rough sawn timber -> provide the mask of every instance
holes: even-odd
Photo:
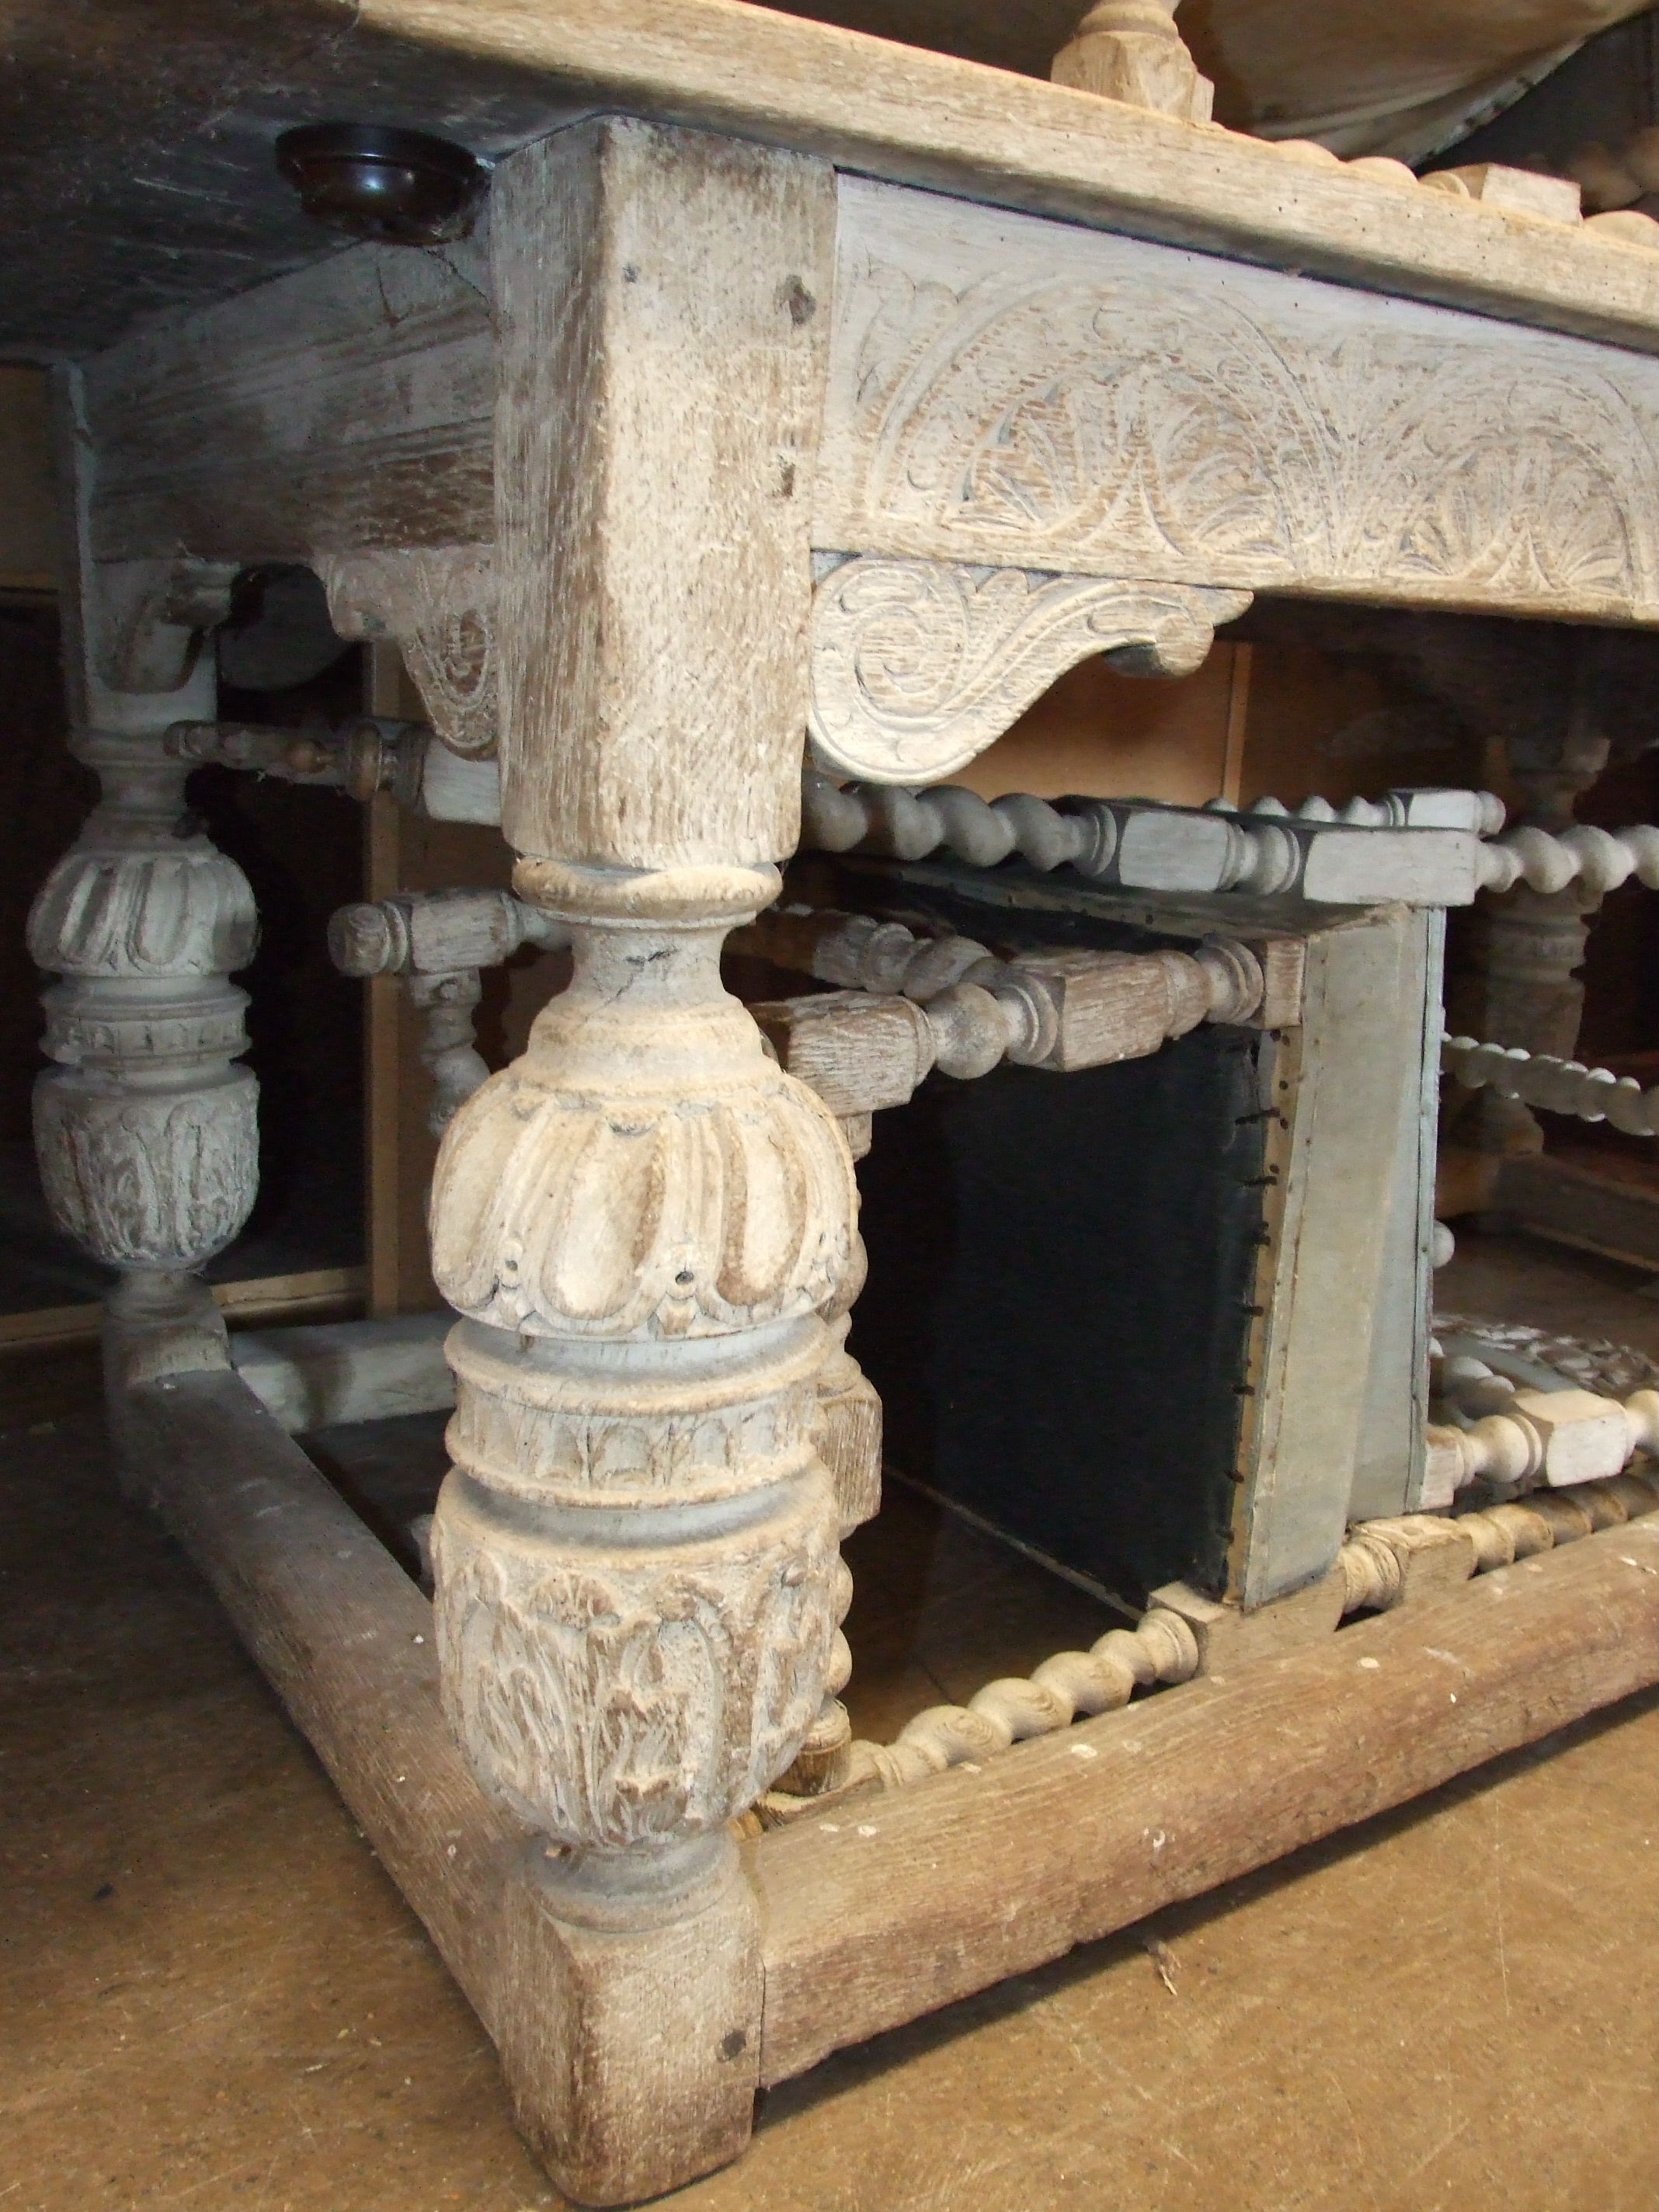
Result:
[[[1018,1746],[976,1771],[959,1768],[891,1796],[851,1801],[817,1819],[767,1833],[748,1847],[748,1865],[760,1893],[766,1985],[761,2079],[769,2084],[803,2072],[828,2055],[1018,1973],[1428,1790],[1462,1771],[1659,1680],[1659,1522],[1643,1520],[1480,1578],[1446,1598],[1374,1618],[1278,1658],[1159,1692],[1155,1698]]]

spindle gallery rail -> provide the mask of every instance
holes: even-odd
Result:
[[[1635,1079],[1559,1057],[1457,1036],[1444,1039],[1441,1050],[1442,1066],[1460,1085],[1471,1090],[1489,1087],[1495,1094],[1550,1111],[1596,1122],[1604,1121],[1623,1133],[1638,1136],[1659,1135],[1659,1085],[1644,1091]]]
[[[819,1792],[793,1794],[781,1784],[758,1801],[756,1827],[780,1826],[876,1793],[900,1789],[950,1769],[989,1760],[1020,1741],[1066,1730],[1077,1718],[1121,1710],[1139,1692],[1188,1681],[1200,1672],[1200,1650],[1187,1619],[1154,1601],[1133,1628],[1110,1628],[1085,1651],[1062,1651],[1039,1663],[1030,1677],[998,1679],[973,1694],[965,1705],[931,1706],[906,1722],[891,1745],[854,1739],[843,1782]],[[1354,1528],[1330,1571],[1338,1589],[1340,1618],[1391,1609],[1427,1589],[1439,1594],[1457,1583],[1659,1511],[1659,1473],[1621,1474],[1443,1518],[1429,1514],[1381,1519]]]

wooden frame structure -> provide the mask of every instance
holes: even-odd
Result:
[[[902,1794],[738,1844],[732,1826],[805,1752],[835,1770],[848,1584],[836,1543],[876,1504],[879,1423],[841,1343],[862,1268],[848,1134],[719,983],[721,940],[769,905],[799,836],[803,732],[823,764],[893,787],[937,784],[1085,654],[1152,676],[1189,670],[1255,591],[1622,625],[1659,620],[1653,251],[1478,191],[1240,139],[1198,120],[1177,40],[1095,11],[1065,73],[1178,112],[1026,83],[730,5],[424,9],[391,0],[359,12],[374,35],[424,41],[412,71],[512,64],[549,110],[495,172],[487,243],[429,256],[366,245],[135,332],[62,378],[75,503],[76,729],[106,796],[36,909],[36,957],[58,974],[40,1113],[43,1174],[59,1219],[122,1273],[106,1328],[107,1379],[129,1483],[180,1531],[496,2039],[521,2123],[568,2194],[601,2205],[653,2195],[737,2154],[759,2084],[1401,1797],[1652,1678],[1650,1522],[1167,1698],[1127,1734],[1109,1715]],[[465,1098],[443,1140],[431,1218],[457,1391],[429,1610],[236,1375],[195,1269],[234,1237],[254,1195],[253,1101],[234,987],[256,920],[240,872],[179,822],[186,767],[166,731],[214,713],[209,635],[240,568],[280,559],[316,567],[344,632],[397,641],[447,745],[497,756],[516,895],[571,941],[574,972],[517,1062]],[[1401,1178],[1413,1315],[1427,1259],[1421,1150],[1396,1108],[1419,1091],[1441,904],[1475,893],[1482,850],[1474,823],[1410,830],[1438,885],[1330,939],[1407,948],[1388,1003],[1419,1056],[1382,1070],[1390,1111],[1346,1136],[1382,1188]],[[1299,1533],[1237,1592],[1266,1617],[1334,1568],[1346,1501],[1307,1501],[1281,1437],[1273,1513]],[[1316,1233],[1363,1320],[1384,1297],[1374,1224],[1359,1273],[1333,1220]],[[1235,1731],[1253,1740],[1248,1784],[1216,1765]]]

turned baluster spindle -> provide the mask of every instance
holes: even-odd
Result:
[[[1606,1121],[1624,1133],[1643,1136],[1659,1134],[1659,1086],[1644,1091],[1634,1079],[1619,1077],[1611,1070],[1589,1067],[1581,1062],[1464,1037],[1449,1037],[1442,1042],[1442,1066],[1466,1090],[1488,1088],[1498,1097],[1591,1121]]]
[[[944,1705],[927,1709],[908,1722],[891,1747],[855,1741],[849,1759],[849,1781],[897,1788],[949,1768],[994,1757],[1016,1741],[1058,1731],[1078,1717],[1118,1710],[1140,1688],[1188,1680],[1199,1670],[1199,1650],[1191,1628],[1178,1614],[1154,1607],[1133,1629],[1110,1629],[1085,1652],[1061,1652],[1042,1662],[1029,1678],[1006,1678],[986,1685],[963,1706]]]
[[[354,903],[335,912],[329,928],[330,957],[341,973],[355,977],[401,975],[410,1003],[422,1015],[422,1060],[434,1080],[426,1121],[434,1134],[441,1134],[462,1102],[485,1080],[489,1070],[476,1048],[472,1018],[482,994],[481,969],[500,964],[526,943],[550,950],[569,944],[568,929],[505,891],[462,887]]]
[[[614,117],[581,123],[511,154],[495,171],[490,230],[497,366],[494,611],[503,835],[518,854],[516,895],[570,935],[572,981],[537,1017],[526,1052],[464,1102],[443,1136],[431,1198],[434,1278],[461,1318],[447,1340],[457,1401],[431,1542],[444,1710],[482,1786],[515,1811],[535,1840],[507,1881],[499,2045],[519,2120],[568,2197],[627,2203],[662,2193],[736,2154],[749,2133],[758,2075],[762,1990],[758,1911],[731,1825],[801,1754],[836,1761],[834,1698],[846,1674],[840,1534],[872,1503],[877,1470],[854,1462],[877,1435],[837,1328],[862,1270],[853,1159],[830,1109],[766,1053],[754,1019],[720,983],[722,941],[779,895],[778,860],[795,849],[811,573],[805,498],[823,403],[836,222],[836,177],[817,160]]]
[[[1291,895],[1352,903],[1408,895],[1415,903],[1468,903],[1484,862],[1479,840],[1502,823],[1502,807],[1490,794],[1462,791],[1400,792],[1340,811],[1321,800],[1306,800],[1295,811],[1267,799],[1244,813],[1219,803],[1189,810],[1144,800],[1072,798],[1053,802],[1012,793],[988,802],[966,789],[943,785],[915,792],[878,783],[842,786],[812,769],[803,780],[803,841],[834,853],[861,848],[914,862],[943,848],[975,866],[994,866],[1014,855],[1042,872],[1068,865],[1085,878],[1131,889],[1190,892],[1235,890],[1261,896]]]
[[[1425,1503],[1442,1506],[1479,1480],[1505,1488],[1559,1487],[1620,1474],[1638,1451],[1659,1451],[1659,1391],[1640,1389],[1620,1401],[1580,1390],[1503,1389],[1503,1378],[1473,1376],[1466,1370],[1444,1377],[1454,1395],[1468,1393],[1476,1404],[1498,1408],[1481,1413],[1466,1426],[1430,1424]]]
[[[122,1385],[157,1375],[227,1363],[223,1324],[198,1271],[237,1237],[258,1189],[258,1083],[244,1066],[246,994],[228,979],[252,959],[258,924],[249,884],[236,864],[211,844],[185,804],[189,763],[168,753],[165,731],[181,713],[212,713],[215,664],[204,636],[228,613],[234,566],[188,560],[94,565],[82,546],[67,672],[76,754],[97,772],[102,793],[76,841],[41,886],[28,921],[28,947],[38,965],[60,978],[46,993],[46,1054],[56,1064],[36,1082],[33,1127],[44,1194],[57,1224],[118,1275],[103,1334],[111,1413],[118,1437],[125,1416]]]
[[[1072,40],[1053,58],[1052,82],[1194,122],[1209,122],[1213,105],[1213,83],[1198,72],[1174,22],[1176,0],[1098,0],[1080,21]]]

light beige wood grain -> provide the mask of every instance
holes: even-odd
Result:
[[[1066,572],[1074,598],[1091,574],[1618,621],[1659,619],[1659,366],[1617,349],[1485,324],[1443,310],[857,179],[840,181],[834,343],[813,533],[818,547],[901,558]]]
[[[806,708],[807,531],[829,319],[834,179],[823,162],[634,122],[583,125],[514,156],[496,173],[494,262],[501,363],[496,477],[504,835],[521,853],[637,866],[775,860],[793,849],[799,818],[795,772]]]
[[[252,1656],[308,1739],[487,2027],[495,2026],[495,1962],[507,1852],[518,1837],[512,1821],[486,1802],[449,1737],[439,1710],[431,1609],[417,1589],[237,1376],[222,1372],[179,1376],[127,1392],[125,1424],[135,1491],[155,1505],[209,1581]]]
[[[312,551],[464,544],[491,536],[489,416],[494,397],[486,265],[477,249],[436,255],[364,245],[202,310],[159,318],[87,365],[85,417],[100,459],[92,514],[92,547],[100,559],[123,559],[179,548],[241,560],[307,557]]]

